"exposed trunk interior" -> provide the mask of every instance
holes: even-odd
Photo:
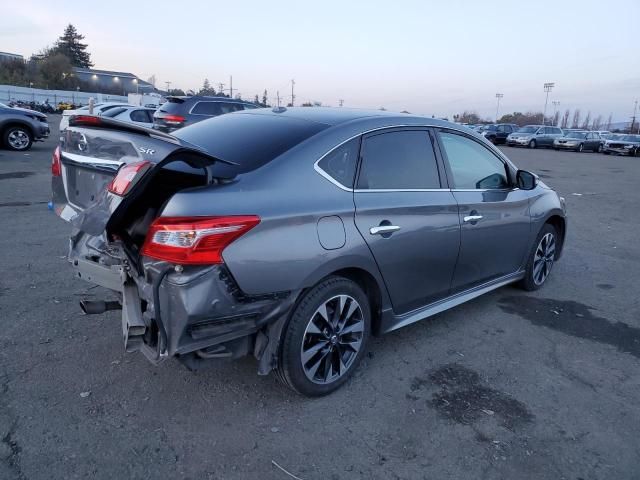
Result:
[[[187,173],[165,168],[161,168],[153,174],[153,178],[141,189],[127,206],[122,215],[114,224],[110,225],[109,234],[123,239],[127,245],[136,256],[141,248],[150,225],[160,212],[167,201],[177,192],[185,189],[203,186],[207,184],[207,177],[204,170],[200,173]]]

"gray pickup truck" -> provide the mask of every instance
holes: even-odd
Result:
[[[19,151],[25,151],[29,149],[34,141],[41,141],[50,135],[50,129],[47,120],[47,116],[42,113],[31,110],[19,108],[12,108],[0,103],[0,143],[10,150]]]

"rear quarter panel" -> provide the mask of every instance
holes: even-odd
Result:
[[[180,192],[172,197],[162,212],[162,216],[257,215],[261,218],[260,224],[226,248],[223,253],[224,260],[239,286],[245,293],[256,295],[310,287],[326,275],[343,268],[357,267],[369,272],[377,281],[380,288],[384,292],[384,286],[376,264],[366,244],[355,227],[353,193],[339,188],[313,170],[315,161],[353,133],[346,128],[339,136],[324,132],[296,147],[256,171],[243,175],[234,183]],[[319,241],[317,224],[320,218],[331,215],[339,216],[345,228],[344,247],[328,250]]]

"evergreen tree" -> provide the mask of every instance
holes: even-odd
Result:
[[[86,51],[88,45],[81,42],[85,37],[79,33],[73,25],[69,24],[65,29],[63,34],[57,41],[55,47],[55,52],[66,56],[74,67],[89,68],[93,66],[93,63],[91,62],[90,53]]]
[[[268,96],[266,88],[263,93],[262,101],[262,105],[263,107],[267,107],[268,105]]]

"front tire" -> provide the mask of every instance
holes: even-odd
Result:
[[[525,276],[521,283],[522,288],[528,291],[532,291],[537,290],[543,286],[547,279],[550,273],[556,258],[558,243],[558,234],[555,228],[549,224],[545,224],[539,233],[532,251],[529,256],[526,267]]]
[[[3,138],[4,144],[9,150],[18,151],[25,151],[29,149],[33,142],[33,136],[28,128],[20,126],[14,126],[8,128],[4,133]]]
[[[580,153],[583,152],[584,146],[582,143],[576,148],[576,152]]]
[[[326,279],[305,293],[295,308],[283,335],[281,343],[277,376],[288,387],[305,396],[321,396],[331,393],[345,383],[357,366],[366,350],[371,328],[371,313],[368,298],[358,284],[346,278],[334,276]]]
[[[535,140],[531,140],[528,145],[529,148],[533,149],[537,148],[537,144]]]

